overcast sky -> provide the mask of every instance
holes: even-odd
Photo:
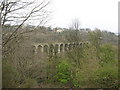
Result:
[[[118,32],[118,1],[120,1],[120,0],[53,0],[51,5],[52,5],[53,10],[51,11],[53,12],[52,15],[51,25],[54,27],[57,27],[68,28],[73,19],[78,18],[80,22],[81,26],[81,28],[92,28],[90,29],[98,28],[102,30],[107,30],[113,32]]]

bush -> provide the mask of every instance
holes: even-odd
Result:
[[[101,64],[104,63],[108,63],[112,62],[115,58],[115,55],[118,53],[115,53],[115,49],[112,45],[106,44],[107,45],[102,45],[100,48],[100,56]],[[116,52],[117,52],[117,51],[116,50]]]
[[[60,62],[57,66],[57,72],[55,76],[54,77],[57,81],[58,82],[62,83],[60,84],[65,84],[69,81],[71,77],[70,76],[71,72],[70,74],[70,65],[71,67],[70,63],[69,63],[66,61],[60,61]]]
[[[72,81],[75,88],[76,87],[80,87],[84,86],[86,82],[86,78],[83,73],[79,72],[76,72],[76,73]]]
[[[114,66],[113,68],[111,65],[106,65],[108,64],[105,65],[97,70],[98,71],[95,71],[93,76],[92,79],[92,83],[96,86],[100,88],[117,88],[118,86],[118,70],[117,72],[118,68]]]
[[[18,84],[16,79],[17,77],[17,72],[11,63],[7,61],[3,61],[3,70],[2,68],[3,72],[2,80],[3,78],[2,84],[3,82],[2,87],[5,88],[13,88],[17,87]]]
[[[20,87],[25,88],[33,88],[38,86],[38,84],[36,80],[34,79],[29,78],[25,80],[25,83]]]

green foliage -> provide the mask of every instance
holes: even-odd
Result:
[[[95,31],[91,32],[89,32],[89,38],[93,46],[94,45],[98,50],[100,45],[101,41],[100,43],[101,39],[100,41],[102,35],[100,30],[96,29]]]
[[[78,67],[79,67],[83,66],[81,65],[83,61],[83,59],[85,55],[84,51],[85,53],[84,49],[85,51],[85,49],[81,47],[75,47],[71,52],[67,52],[67,56],[69,59],[69,60],[71,63],[72,64]]]
[[[115,49],[112,45],[108,44],[104,45],[103,44],[100,48],[100,57],[101,63],[105,63],[112,62],[115,58],[116,53],[117,54],[115,51]]]
[[[3,61],[3,71],[2,69],[3,73],[3,76],[2,77],[3,81],[2,82],[3,88],[9,88],[14,87],[12,88],[17,87],[18,84],[16,79],[17,75],[17,71],[15,69],[12,65],[13,64],[7,61]]]
[[[102,88],[109,88],[107,87],[111,88],[115,88],[118,87],[118,68],[114,66],[114,67],[111,65],[107,65],[109,64],[105,65],[102,67],[101,67],[95,71],[91,79],[92,79],[92,83],[97,87]]]
[[[80,72],[76,72],[72,81],[75,88],[76,87],[80,87],[84,86],[86,82],[86,78],[84,74]]]
[[[101,41],[102,35],[100,30],[98,29],[94,30],[96,31],[90,32],[89,33],[89,38],[90,42],[96,49],[96,55],[99,60],[99,52]]]
[[[25,80],[25,83],[20,87],[25,88],[34,88],[38,86],[38,84],[36,80],[31,78],[29,78]]]
[[[60,61],[60,62],[57,66],[57,72],[55,76],[53,77],[56,78],[57,81],[63,84],[66,84],[70,79],[70,66],[71,66],[68,62],[63,60],[64,61]]]

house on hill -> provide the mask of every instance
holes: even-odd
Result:
[[[57,29],[56,32],[60,33],[64,31],[64,30],[61,29]]]

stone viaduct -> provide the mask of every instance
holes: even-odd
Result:
[[[81,47],[85,44],[88,44],[90,42],[84,42],[86,43],[80,42],[77,43],[73,42],[71,43],[54,43],[52,44],[44,43],[32,44],[32,49],[34,53],[49,53],[47,54],[51,53],[55,54],[56,53],[60,53],[64,52],[69,51],[76,47]]]

